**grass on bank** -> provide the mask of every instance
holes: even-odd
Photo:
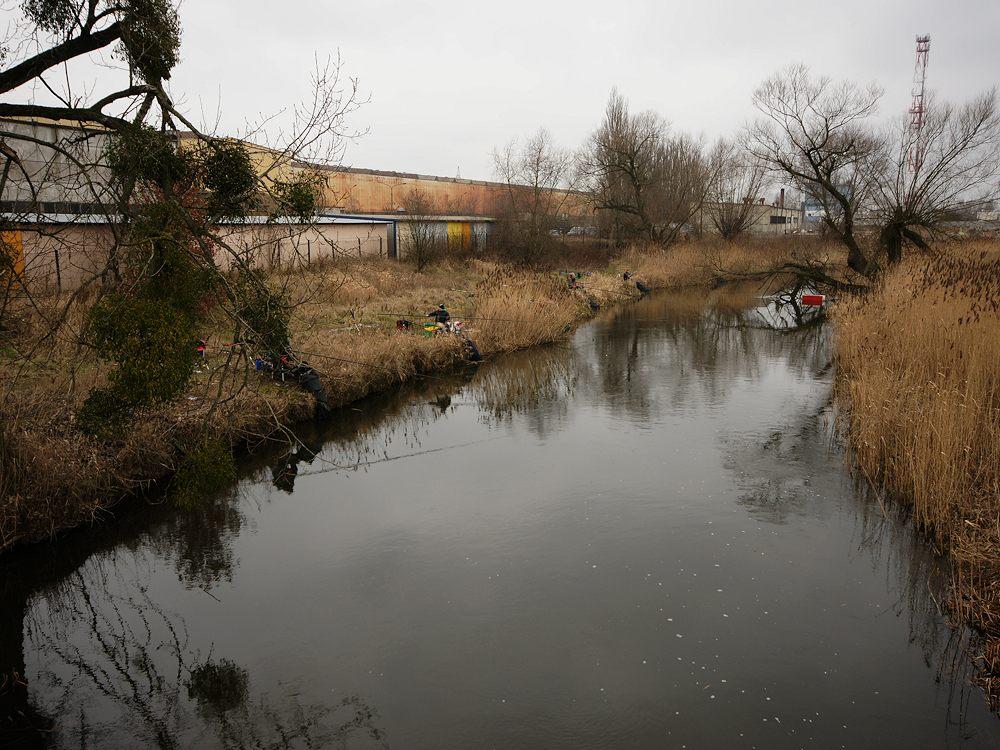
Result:
[[[995,710],[1000,706],[1000,403],[1000,243],[969,243],[945,246],[935,258],[914,257],[889,273],[873,293],[840,301],[835,309],[839,391],[847,406],[848,436],[856,463],[874,484],[912,506],[915,521],[953,561],[954,583],[953,609],[966,621],[981,629],[985,636],[981,657],[982,680]]]
[[[0,357],[10,376],[0,386],[0,552],[25,541],[40,540],[103,516],[119,499],[173,473],[184,447],[207,436],[231,445],[260,439],[312,414],[312,397],[294,385],[276,383],[254,372],[249,358],[232,360],[224,321],[206,333],[209,343],[208,358],[182,399],[144,414],[129,433],[113,441],[83,436],[74,426],[74,414],[91,388],[102,383],[107,369],[77,343],[91,300],[86,294],[67,308],[68,295],[42,297],[15,311]],[[471,335],[486,356],[555,341],[588,312],[585,295],[571,290],[559,274],[476,260],[443,262],[419,274],[407,265],[385,260],[365,259],[291,270],[274,270],[268,279],[296,304],[292,317],[293,349],[319,372],[334,405],[345,404],[424,373],[451,368],[463,361],[463,347],[454,336],[424,336],[418,331],[428,311],[444,302],[457,318],[469,319]],[[413,332],[397,333],[394,322],[401,317],[414,321]],[[58,317],[63,323],[53,331],[50,322]],[[622,297],[631,296],[622,281]]]

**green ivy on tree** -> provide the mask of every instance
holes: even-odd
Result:
[[[197,344],[215,300],[235,294],[235,315],[245,330],[242,337],[273,353],[288,347],[288,304],[268,289],[260,275],[245,270],[234,285],[223,288],[226,280],[215,263],[211,229],[218,220],[243,217],[257,205],[257,177],[244,144],[231,141],[211,141],[193,149],[182,149],[167,133],[137,125],[112,138],[105,158],[116,185],[132,198],[123,208],[127,231],[115,258],[120,282],[90,310],[84,341],[112,366],[107,384],[91,391],[77,417],[82,431],[105,437],[119,436],[143,409],[172,401],[186,390],[197,364]]]

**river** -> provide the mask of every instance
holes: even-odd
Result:
[[[2,560],[0,735],[11,747],[776,748],[983,748],[1000,746],[1000,727],[968,680],[969,634],[949,628],[937,608],[947,577],[909,525],[854,478],[833,428],[830,326],[794,326],[788,316],[746,292],[664,294],[602,315],[562,345],[508,356],[463,373],[436,375],[337,412],[326,425],[303,428],[297,450],[264,449],[245,459],[240,479],[231,490],[186,512],[166,504],[133,506],[114,521]]]

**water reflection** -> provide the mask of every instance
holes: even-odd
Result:
[[[31,685],[37,714],[57,718],[49,740],[58,747],[153,747],[167,749],[192,747],[247,748],[324,747],[342,745],[349,737],[360,736],[381,747],[383,739],[374,710],[355,694],[312,705],[296,696],[293,683],[279,686],[279,690],[258,691],[247,671],[234,661],[195,649],[184,618],[167,611],[150,593],[141,579],[127,580],[120,573],[129,567],[114,559],[90,561],[71,575],[57,594],[37,602],[27,617],[26,639],[38,657]]]
[[[296,442],[295,446],[279,459],[271,468],[273,486],[289,495],[293,492],[295,479],[298,475],[300,464],[311,465],[322,450],[322,443],[316,443],[308,444],[300,442]]]
[[[575,385],[576,377],[577,352],[564,345],[552,345],[535,351],[514,353],[504,358],[499,366],[480,369],[469,383],[465,396],[474,400],[486,424],[512,424],[514,417],[521,417],[534,435],[541,439],[565,422],[569,398]]]
[[[801,746],[826,715],[837,717],[811,740],[817,746],[988,746],[993,737],[968,680],[968,635],[949,626],[937,607],[949,578],[902,517],[888,511],[846,472],[829,407],[831,343],[812,312],[781,309],[749,288],[659,296],[604,315],[565,345],[515,354],[483,366],[431,377],[336,412],[328,424],[303,426],[291,444],[259,449],[245,460],[241,485],[183,513],[164,505],[140,508],[113,525],[5,563],[0,580],[0,669],[8,676],[0,696],[0,743],[68,747],[379,747],[560,746]],[[883,679],[894,685],[895,704],[865,692]],[[908,648],[927,666],[911,669]]]
[[[866,500],[858,516],[857,548],[860,554],[868,555],[873,571],[880,572],[900,595],[884,608],[884,615],[906,619],[910,643],[920,649],[924,662],[945,695],[944,705],[948,708],[943,721],[957,728],[968,738],[976,738],[977,730],[966,723],[970,706],[981,709],[984,694],[973,684],[974,662],[970,657],[975,651],[976,635],[964,628],[950,622],[941,605],[949,594],[951,578],[946,562],[927,553],[926,544],[904,508],[887,506],[867,484],[859,479],[856,490]]]
[[[172,562],[179,578],[190,588],[211,588],[218,583],[232,581],[237,563],[233,550],[233,543],[245,529],[248,519],[239,504],[236,492],[232,490],[219,497],[209,498],[186,509],[165,513],[154,535],[143,535],[142,542],[163,559]]]
[[[806,379],[826,369],[831,361],[827,332],[821,327],[809,325],[798,328],[780,321],[794,320],[794,313],[777,312],[760,298],[759,287],[745,286],[738,289],[712,292],[707,299],[703,291],[682,291],[647,300],[643,305],[625,310],[595,325],[591,341],[584,341],[577,353],[579,370],[587,374],[608,405],[643,422],[660,417],[664,411],[683,411],[700,404],[722,404],[734,389],[761,377],[762,369],[778,359],[795,374]],[[775,325],[790,332],[788,337],[775,337]]]

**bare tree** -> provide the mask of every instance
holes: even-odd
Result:
[[[426,192],[418,188],[413,188],[406,195],[404,206],[407,215],[403,225],[403,236],[406,243],[404,257],[414,263],[417,271],[422,271],[439,257],[444,243],[437,230],[440,221],[435,222],[432,218],[434,208],[430,199]]]
[[[911,243],[921,249],[927,249],[926,239],[940,231],[943,224],[962,212],[975,213],[991,205],[1000,195],[1000,111],[995,90],[989,90],[961,106],[930,102],[923,126],[918,135],[910,127],[907,119],[901,118],[887,126],[883,158],[873,164],[873,200],[881,229],[880,244],[891,264],[902,258],[904,244]]]
[[[766,212],[757,199],[765,184],[767,169],[765,162],[745,151],[738,143],[720,138],[709,154],[709,172],[711,176],[706,200],[703,211],[718,234],[728,240],[734,239],[750,229]]]
[[[502,149],[493,152],[496,177],[506,185],[497,205],[499,222],[497,229],[498,241],[524,260],[536,254],[548,241],[550,231],[557,226],[570,196],[573,161],[573,153],[557,146],[548,131],[541,129],[523,141],[513,139]]]
[[[621,237],[641,237],[666,246],[675,241],[703,205],[710,180],[708,165],[699,142],[683,134],[671,134],[667,122],[655,112],[630,113],[626,99],[616,90],[612,90],[603,122],[590,138],[580,157],[580,170],[584,188],[591,196],[596,210],[610,213],[616,233]]]
[[[871,193],[871,162],[883,149],[882,141],[868,122],[875,113],[882,93],[875,83],[862,87],[850,81],[836,82],[826,77],[813,77],[804,65],[792,65],[778,72],[763,82],[753,93],[753,103],[766,116],[750,126],[746,133],[746,145],[752,155],[793,179],[804,193],[822,206],[824,222],[849,250],[848,264],[853,271],[866,276],[874,275],[876,267],[862,249],[855,235],[855,215]]]

